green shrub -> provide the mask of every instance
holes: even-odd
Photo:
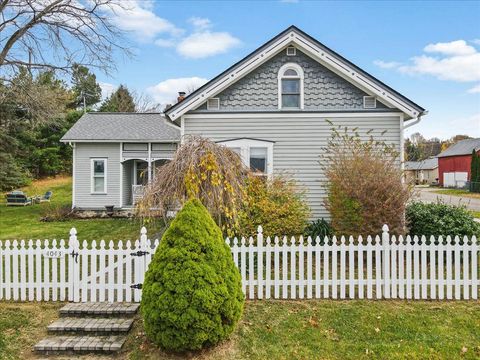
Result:
[[[241,287],[241,277],[233,261],[229,247],[225,244],[221,231],[200,201],[195,199],[187,201],[163,236],[145,276],[141,306],[146,334],[154,343],[167,350],[174,351],[196,350],[213,345],[226,338],[232,333],[243,311],[244,297]]]
[[[308,225],[305,230],[305,236],[309,236],[313,239],[314,239],[318,236],[322,242],[323,244],[323,240],[326,236],[330,238],[333,234],[333,230],[329,222],[322,218],[323,219],[318,219],[314,221],[309,224]]]
[[[257,232],[258,225],[262,225],[263,229],[263,233],[270,236],[275,235],[297,235],[302,234],[307,224],[310,211],[308,206],[305,201],[302,193],[294,180],[286,178],[282,176],[275,176],[269,179],[257,176],[250,176],[246,183],[245,197],[243,202],[243,206],[239,213],[239,228],[237,232],[239,236],[254,236]]]
[[[408,205],[406,211],[406,218],[410,231],[410,235],[423,235],[427,236],[452,235],[466,236],[478,235],[480,232],[480,226],[475,222],[473,217],[464,206],[456,206],[447,204],[440,202],[427,204],[420,202],[415,202]]]

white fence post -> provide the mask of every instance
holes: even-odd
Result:
[[[390,289],[391,285],[390,278],[390,238],[389,229],[388,225],[384,224],[382,228],[382,236],[383,258],[383,276],[384,292],[384,296],[386,299],[390,298]]]
[[[79,302],[79,293],[80,275],[78,269],[78,264],[79,250],[78,241],[76,236],[77,232],[75,228],[70,229],[69,246],[69,252],[66,256],[71,256],[68,261],[68,300],[70,301]],[[39,261],[38,257],[36,261]],[[38,272],[36,276],[39,276]]]
[[[259,225],[257,231],[257,285],[258,299],[263,299],[263,285],[264,287],[263,280],[263,254],[264,250],[263,243],[263,229],[261,225]]]

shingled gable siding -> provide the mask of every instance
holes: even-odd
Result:
[[[76,207],[82,209],[104,209],[104,205],[109,205],[120,206],[120,143],[76,143],[75,150],[75,191]],[[91,194],[91,158],[107,158],[107,194]]]
[[[243,111],[247,110],[260,111],[271,111],[278,110],[278,71],[285,63],[295,63],[301,66],[304,71],[304,110],[359,110],[372,111],[363,107],[363,97],[368,95],[297,49],[295,56],[286,56],[284,50],[225,90],[215,97],[220,98],[220,111]],[[205,103],[196,110],[203,111],[208,111]],[[377,101],[377,108],[387,108],[383,104]]]
[[[305,187],[307,199],[312,211],[312,220],[323,217],[328,218],[328,214],[323,205],[325,194],[322,185],[325,179],[318,162],[321,149],[326,146],[330,133],[330,125],[325,121],[325,117],[319,114],[306,117],[305,114],[294,114],[288,117],[275,114],[238,114],[234,116],[230,114],[187,114],[184,118],[184,127],[185,135],[195,134],[210,138],[215,141],[222,141],[235,138],[247,137],[275,141],[273,149],[273,173],[281,173],[290,174]],[[366,118],[364,113],[362,117],[328,117],[336,125],[347,126],[351,128],[358,127],[361,134],[373,128],[378,136],[384,130],[388,131],[380,139],[394,144],[400,150],[400,120],[398,114],[376,114]]]

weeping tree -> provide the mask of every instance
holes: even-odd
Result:
[[[196,136],[186,138],[184,143],[177,150],[172,160],[158,169],[154,180],[147,188],[146,193],[142,200],[137,206],[137,214],[141,217],[166,216],[169,210],[175,210],[179,208],[188,200],[194,198],[199,199],[208,210],[216,222],[226,234],[231,234],[238,226],[238,212],[242,204],[248,172],[243,165],[239,155],[227,147],[218,145],[210,140]]]

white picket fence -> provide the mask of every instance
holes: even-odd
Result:
[[[386,224],[381,235],[365,238],[324,238],[264,237],[260,226],[256,238],[226,239],[241,274],[243,291],[248,299],[309,299],[313,298],[354,299],[478,299],[480,285],[478,264],[479,248],[476,238],[442,237],[427,239],[423,237],[391,237]],[[142,228],[139,241],[116,242],[78,242],[75,229],[71,230],[68,244],[64,241],[0,241],[0,299],[28,301],[133,301],[138,302],[141,298],[141,288],[146,270],[159,243],[148,239],[146,229]]]

